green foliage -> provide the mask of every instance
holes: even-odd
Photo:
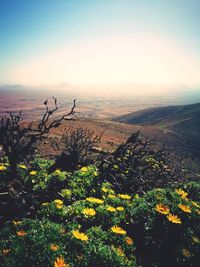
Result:
[[[1,249],[9,251],[8,255],[4,255],[4,257],[1,257],[1,263],[5,266],[50,266],[50,264],[54,259],[57,253],[52,253],[50,248],[51,244],[56,244],[62,237],[61,231],[62,229],[62,225],[56,224],[48,221],[29,220],[27,219],[22,221],[15,221],[7,223],[1,233]],[[9,239],[5,238],[9,235]]]
[[[19,179],[25,191],[26,214],[22,209],[8,217],[1,211],[2,221],[0,236],[0,266],[10,267],[15,266],[53,266],[58,259],[63,259],[66,266],[100,266],[113,266],[126,267],[142,266],[149,267],[155,266],[164,267],[170,266],[185,267],[197,266],[200,248],[200,218],[199,185],[196,181],[182,184],[177,187],[156,188],[139,195],[116,189],[116,185],[111,180],[102,178],[98,169],[93,165],[85,166],[75,172],[66,172],[58,169],[52,172],[48,170],[55,163],[37,157],[27,165],[18,164],[17,169]],[[6,178],[10,171],[8,163],[4,160],[0,165],[0,175],[2,191],[6,182]],[[118,169],[114,164],[113,169]]]
[[[195,181],[191,181],[191,182],[183,184],[182,186],[185,191],[187,191],[192,198],[193,199],[200,202],[200,183]]]
[[[106,179],[112,182],[113,185],[119,190],[132,193],[143,193],[147,191],[156,187],[165,187],[173,184],[176,184],[182,180],[183,180],[181,173],[177,166],[175,166],[170,159],[170,155],[168,153],[165,149],[156,149],[154,145],[148,140],[146,140],[141,136],[140,132],[136,132],[127,140],[125,144],[120,145],[113,153],[109,153],[105,156],[102,156],[102,160],[100,161],[98,166],[102,179]]]
[[[135,200],[130,212],[130,220],[133,218],[130,230],[134,228],[133,234],[136,245],[136,253],[140,263],[145,266],[197,266],[197,261],[199,256],[200,242],[199,235],[200,231],[199,222],[199,211],[200,205],[190,199],[191,195],[185,196],[178,194],[176,190],[166,189],[157,189],[148,192],[146,196]],[[162,204],[170,210],[162,214],[162,210],[158,211],[156,207]],[[170,213],[178,217],[170,222]]]
[[[72,194],[72,198],[76,199],[81,199],[87,196],[90,194],[94,195],[95,194],[99,191],[99,180],[97,177],[98,175],[97,170],[95,166],[89,165],[91,166],[86,167],[82,167],[79,171],[75,171],[71,176],[69,180],[68,187],[71,190]]]
[[[50,160],[44,159],[40,157],[37,155],[31,162],[31,167],[33,170],[42,171],[42,170],[47,172],[49,168],[53,165],[54,162]]]
[[[31,192],[37,194],[38,201],[48,201],[54,198],[59,195],[64,199],[66,203],[70,203],[75,200],[81,199],[85,197],[90,193],[97,193],[99,185],[98,187],[97,171],[95,166],[82,167],[81,169],[73,173],[62,171],[57,169],[51,173],[47,172],[51,162],[47,161],[48,160],[44,161],[44,166],[40,164],[41,159],[37,159],[39,160],[31,163],[31,169],[34,171],[29,171],[26,175],[22,177],[22,179],[26,186]]]
[[[73,223],[66,225],[58,224],[45,220],[29,220],[27,219],[22,221],[16,221],[6,224],[6,225],[1,233],[1,240],[0,244],[2,253],[0,259],[2,265],[7,267],[14,266],[52,266],[57,257],[61,255],[70,266],[94,266],[94,264],[98,266],[136,266],[134,256],[125,256],[125,251],[130,253],[132,250],[128,248],[124,240],[124,237],[112,237],[109,232],[104,231],[99,227],[92,227],[84,234],[88,236],[88,241],[83,241],[77,238],[73,235],[73,230],[77,230],[77,225]],[[122,243],[122,247],[118,245]]]

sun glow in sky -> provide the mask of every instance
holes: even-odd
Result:
[[[85,0],[76,0],[72,1],[62,0],[36,0],[32,1],[18,0],[0,0],[0,34],[1,38],[0,47],[0,83],[37,85],[44,84],[56,84],[65,82],[75,84],[105,84],[135,82],[149,84],[196,84],[200,83],[200,41],[199,23],[200,1],[196,0],[150,0],[146,1],[126,0],[99,0],[95,1]]]

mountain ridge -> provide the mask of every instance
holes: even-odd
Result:
[[[194,145],[195,143],[199,149],[200,147],[200,140],[199,136],[200,130],[200,103],[193,103],[195,104],[186,105],[170,106],[151,108],[146,109],[134,112],[121,116],[113,118],[113,121],[124,123],[140,125],[146,125],[161,128],[172,131],[180,136],[184,137],[185,139],[191,141]]]

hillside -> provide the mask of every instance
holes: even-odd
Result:
[[[14,117],[14,129],[12,121],[7,120],[9,127],[2,123],[0,135],[3,149],[6,157],[0,157],[0,195],[1,199],[0,212],[1,216],[0,227],[0,266],[10,267],[15,266],[24,267],[28,266],[81,267],[101,266],[106,267],[142,267],[156,266],[165,267],[169,266],[186,267],[198,266],[199,258],[200,241],[198,236],[200,219],[200,197],[199,192],[200,186],[191,175],[187,178],[185,171],[185,165],[182,161],[181,167],[176,166],[171,153],[163,153],[145,139],[141,139],[139,134],[132,134],[124,144],[116,146],[115,141],[122,139],[129,131],[133,133],[138,127],[146,134],[152,133],[159,141],[159,133],[164,131],[151,126],[139,126],[117,123],[87,120],[65,121],[63,125],[55,126],[53,132],[42,141],[46,144],[53,135],[59,136],[66,126],[82,126],[98,131],[107,128],[104,144],[111,146],[113,151],[102,152],[97,158],[93,149],[96,143],[86,131],[83,135],[73,133],[70,139],[63,139],[64,145],[56,158],[49,160],[40,156],[36,142],[41,141],[41,134],[31,139],[28,121],[21,125],[16,123],[18,117]],[[34,121],[31,130],[41,130],[41,126]]]
[[[135,112],[122,116],[113,119],[114,121],[131,124],[142,125],[149,125],[157,127],[171,131],[179,136],[183,137],[187,141],[192,143],[195,147],[200,148],[199,131],[200,133],[200,103],[195,103],[197,104],[175,106],[171,106],[147,109]]]
[[[76,121],[69,121],[65,122],[59,127],[55,129],[51,132],[50,137],[55,136],[59,137],[63,133],[65,128],[79,128],[88,129],[92,131],[96,134],[100,134],[105,130],[101,140],[100,147],[106,150],[113,151],[120,144],[126,141],[127,139],[133,132],[140,131],[144,137],[149,139],[153,142],[156,147],[161,148],[165,145],[166,149],[170,150],[171,158],[175,161],[181,162],[190,173],[190,176],[195,176],[199,174],[200,172],[199,164],[200,160],[194,156],[197,150],[195,145],[190,142],[186,142],[185,139],[178,136],[174,133],[172,131],[157,127],[151,126],[144,126],[131,124],[119,123],[105,120],[95,119],[77,118]],[[51,154],[55,154],[55,151],[46,142],[37,148],[39,153],[47,159]]]
[[[199,191],[200,187],[197,178],[187,173],[185,163],[172,156],[172,151],[168,153],[158,150],[157,146],[168,139],[171,146],[178,145],[182,148],[184,144],[181,140],[169,139],[171,133],[165,133],[165,130],[153,127],[118,123],[102,120],[90,120],[83,118],[78,118],[74,121],[65,121],[60,125],[56,125],[40,144],[36,143],[41,140],[41,136],[34,135],[34,139],[30,139],[30,123],[24,120],[22,125],[17,124],[15,119],[14,124],[8,120],[9,126],[2,124],[0,135],[5,157],[0,157],[0,195],[1,199],[0,212],[1,216],[0,229],[0,266],[17,266],[21,267],[30,266],[79,267],[102,266],[125,267],[154,266],[167,267],[166,262],[172,266],[183,267],[197,266],[200,241],[198,236],[199,228]],[[92,137],[85,132],[71,133],[69,138],[60,140],[64,141],[63,146],[56,146],[58,152],[57,157],[43,158],[41,149],[46,145],[46,152],[51,153],[48,143],[53,136],[61,136],[64,129],[82,127],[93,130],[97,134],[106,128],[102,144],[107,150],[97,156],[94,148],[97,144]],[[149,143],[138,134],[132,133],[139,129],[145,137],[151,136],[156,140],[156,144]],[[41,126],[34,120],[32,131],[42,130]],[[118,146],[122,140],[127,142]],[[43,123],[44,126],[48,129],[48,124]],[[50,125],[57,120],[51,120]]]

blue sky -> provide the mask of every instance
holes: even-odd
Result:
[[[200,10],[200,1],[194,0],[94,0],[0,0],[0,83],[20,83],[25,84],[58,83],[67,82],[80,84],[137,82],[146,83],[200,83],[200,63],[200,22],[199,18]]]

